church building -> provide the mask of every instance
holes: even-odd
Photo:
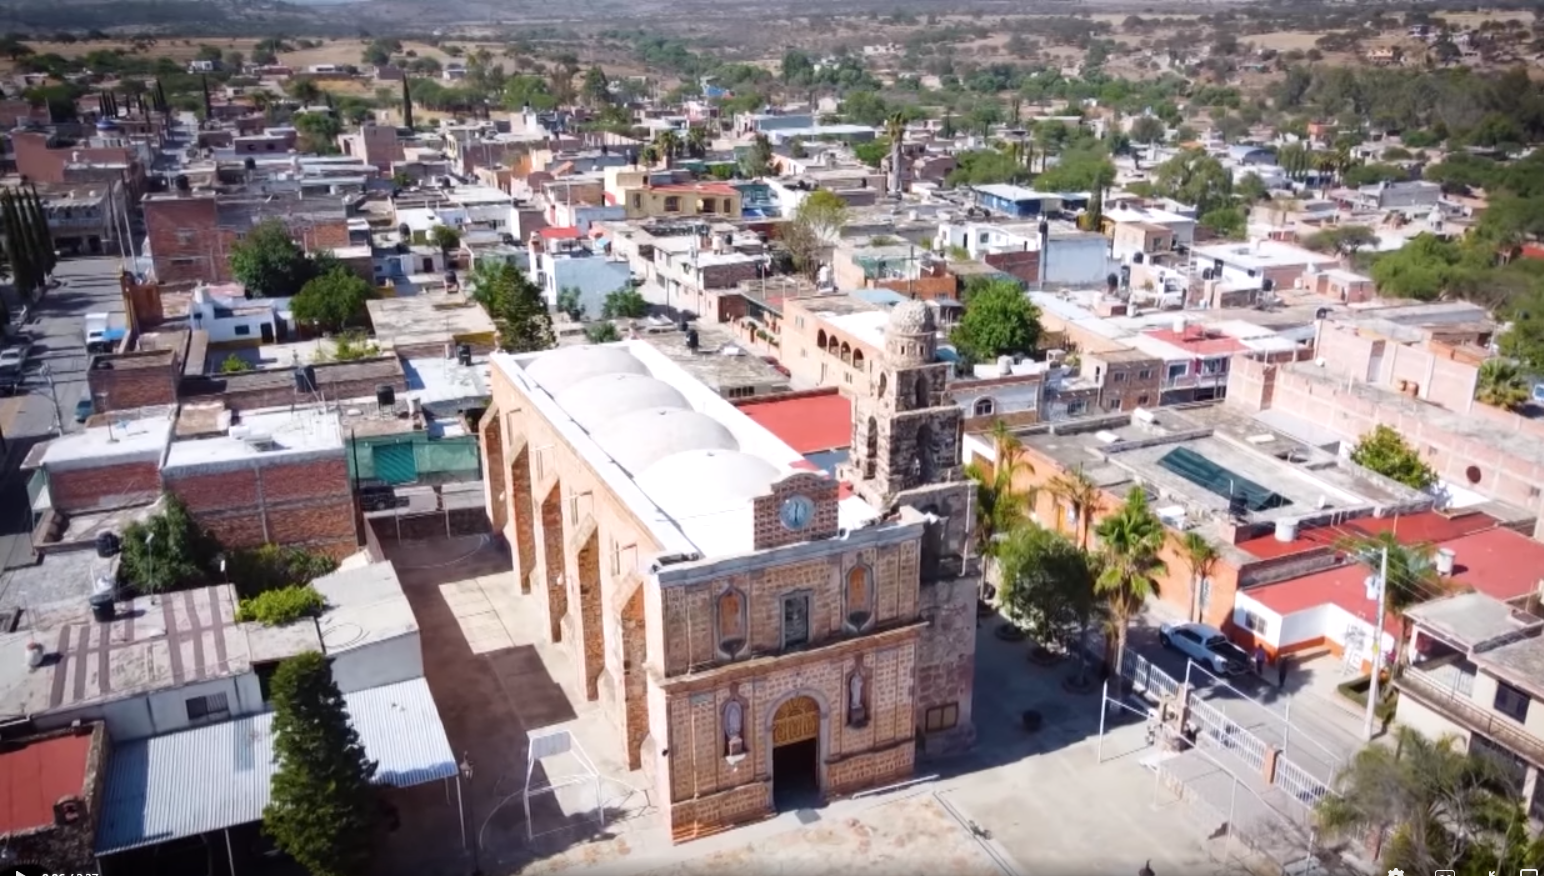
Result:
[[[509,543],[522,607],[540,616],[548,636],[571,654],[578,688],[610,718],[619,759],[647,773],[677,842],[787,809],[911,778],[919,753],[948,753],[970,746],[977,582],[969,548],[971,487],[961,474],[962,411],[943,400],[947,364],[935,364],[936,328],[927,305],[905,301],[894,308],[885,329],[885,353],[854,400],[852,459],[833,477],[651,346],[639,340],[492,357],[493,402],[481,424],[490,518]]]

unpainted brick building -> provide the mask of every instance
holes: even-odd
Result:
[[[315,198],[302,201],[291,196],[267,198],[248,195],[219,195],[208,190],[150,195],[141,202],[155,280],[166,287],[184,287],[200,283],[226,283],[231,281],[230,256],[233,247],[256,223],[273,218],[286,223],[294,240],[306,250],[329,250],[350,245],[345,211],[338,201]]]
[[[942,483],[909,473],[894,493],[861,499],[644,342],[570,347],[531,355],[493,357],[493,401],[479,427],[486,457],[488,516],[513,547],[514,571],[509,583],[545,621],[546,635],[570,649],[578,687],[612,719],[618,754],[649,775],[676,841],[696,838],[819,797],[841,796],[911,777],[921,742],[929,753],[969,745],[976,589],[959,557],[967,531],[966,486],[946,480],[958,467],[958,430],[925,447],[939,455],[926,470]]]

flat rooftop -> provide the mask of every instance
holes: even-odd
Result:
[[[384,348],[446,343],[473,336],[492,336],[497,329],[483,308],[460,294],[422,294],[368,300],[367,306],[377,340]]]
[[[252,657],[246,626],[236,624],[234,588],[222,585],[152,597],[144,596],[119,604],[118,618],[110,623],[96,623],[84,598],[31,608],[27,628],[0,637],[0,712],[14,716],[60,711],[129,698],[145,693],[243,674],[251,670]],[[35,670],[27,667],[26,648],[31,641],[40,641],[54,657]]]
[[[699,322],[692,325],[698,336],[698,347],[694,350],[687,347],[687,335],[679,331],[642,333],[640,339],[673,361],[695,379],[722,395],[736,389],[753,388],[757,394],[785,391],[789,388],[789,380],[771,364],[739,345],[733,335],[714,325]]]
[[[379,642],[417,633],[419,628],[392,563],[388,561],[335,572],[312,581],[313,585],[327,601],[328,608],[316,622],[327,654],[337,654]]]
[[[1418,605],[1404,612],[1410,619],[1430,629],[1453,646],[1476,651],[1487,650],[1489,645],[1500,639],[1544,628],[1544,620],[1522,612],[1506,603],[1481,593],[1466,593]]]
[[[92,740],[91,728],[87,726],[80,732],[27,743],[0,753],[0,837],[55,825],[54,807],[59,800],[68,797],[86,797],[86,775]]]
[[[470,365],[462,365],[456,358],[437,357],[403,359],[403,371],[406,379],[409,398],[416,398],[423,407],[438,415],[442,409],[448,408],[446,413],[453,414],[473,401],[490,397],[487,357],[475,357]]]
[[[1298,246],[1271,240],[1259,240],[1246,243],[1228,243],[1198,246],[1191,251],[1198,263],[1220,260],[1226,264],[1255,270],[1314,264],[1332,265],[1336,259]]]
[[[176,406],[167,406],[129,411],[117,411],[101,416],[106,422],[102,425],[91,425],[81,431],[61,436],[49,444],[41,459],[44,468],[51,471],[93,468],[137,462],[160,463],[172,436],[176,420]]]
[[[524,395],[569,445],[585,458],[618,498],[648,527],[663,551],[712,558],[751,553],[755,542],[752,521],[754,499],[768,494],[774,484],[797,471],[809,471],[812,466],[801,453],[691,375],[686,369],[645,341],[625,341],[618,344],[571,346],[526,356],[493,355],[494,366]],[[848,497],[839,504],[840,526],[854,530],[878,518],[878,512],[860,499]]]
[[[292,410],[284,408],[243,412],[238,422],[221,435],[175,442],[168,451],[162,468],[168,472],[189,473],[193,471],[212,472],[248,467],[254,464],[290,464],[309,458],[323,458],[341,454],[344,445],[337,411],[309,406]]]

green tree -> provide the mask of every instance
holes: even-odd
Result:
[[[372,851],[379,803],[373,783],[378,764],[369,760],[356,730],[351,725],[342,695],[332,677],[329,663],[319,652],[307,652],[281,662],[271,684],[273,709],[273,743],[277,769],[271,781],[270,800],[263,813],[264,830],[278,847],[314,876],[364,876],[371,872]]]
[[[307,584],[336,570],[337,562],[325,554],[315,553],[302,548],[266,544],[256,548],[236,551],[227,555],[226,573],[243,597],[251,597],[267,591],[293,586]]]
[[[1162,120],[1150,115],[1143,115],[1133,121],[1129,133],[1132,140],[1136,142],[1148,145],[1163,141],[1167,134],[1167,127]]]
[[[451,252],[459,248],[462,239],[461,232],[447,225],[437,224],[430,229],[427,236],[430,244],[438,248],[447,258]]]
[[[1478,371],[1476,391],[1476,398],[1486,404],[1509,410],[1515,410],[1525,405],[1531,398],[1531,387],[1523,372],[1515,362],[1502,358],[1493,358],[1483,362]]]
[[[985,557],[993,556],[999,538],[1024,523],[1030,502],[1029,496],[1015,488],[1014,481],[1019,473],[1034,474],[1034,469],[1026,458],[1022,444],[1001,419],[993,423],[994,459],[990,466],[973,461],[965,465],[965,474],[975,485],[976,498],[974,542],[977,555]]]
[[[1362,748],[1334,779],[1336,793],[1325,796],[1316,807],[1315,819],[1322,833],[1335,838],[1364,838],[1370,835],[1386,835],[1379,857],[1380,868],[1399,869],[1411,874],[1457,869],[1482,873],[1466,866],[1474,852],[1483,852],[1488,841],[1482,825],[1501,801],[1495,789],[1505,785],[1497,761],[1465,746],[1461,739],[1451,735],[1432,740],[1411,727],[1397,726],[1393,745],[1372,744]]]
[[[279,219],[268,219],[258,224],[230,249],[230,263],[232,276],[245,287],[249,297],[288,297],[296,295],[317,273],[317,265],[292,239],[288,227]]]
[[[361,318],[372,293],[370,284],[353,272],[337,264],[326,273],[308,280],[291,302],[292,314],[297,321],[331,331],[337,331]]]
[[[612,343],[620,340],[621,336],[614,323],[603,321],[588,326],[585,330],[586,340],[592,344],[599,344]]]
[[[1094,583],[1089,574],[1089,555],[1061,535],[1036,524],[1025,523],[1012,530],[998,547],[996,558],[1000,571],[999,603],[1010,621],[1033,636],[1039,647],[1049,650],[1066,650],[1077,637],[1095,602]]]
[[[1505,309],[1509,322],[1507,329],[1500,335],[1499,344],[1502,354],[1518,361],[1534,373],[1544,373],[1544,288],[1534,287],[1508,301]]]
[[[1154,179],[1155,188],[1164,195],[1184,203],[1194,205],[1200,217],[1218,208],[1231,206],[1232,188],[1232,176],[1219,160],[1198,149],[1186,149],[1157,167]]]
[[[616,319],[639,319],[648,315],[649,305],[646,299],[635,288],[627,287],[607,294],[602,303],[602,318],[607,320]]]
[[[222,362],[219,369],[222,374],[244,373],[253,370],[253,366],[238,354],[232,351]]]
[[[1389,426],[1380,424],[1371,431],[1361,436],[1350,455],[1353,462],[1369,470],[1415,489],[1422,490],[1428,489],[1437,483],[1438,477],[1434,469],[1422,459],[1419,453],[1405,441],[1401,434]]]
[[[1247,225],[1247,218],[1242,210],[1234,205],[1214,208],[1201,215],[1198,221],[1199,225],[1211,231],[1220,237],[1237,239],[1245,236]]]
[[[1080,466],[1056,475],[1047,485],[1047,490],[1060,506],[1064,506],[1070,511],[1073,534],[1080,549],[1087,550],[1089,537],[1092,531],[1094,518],[1103,502],[1103,491]]]
[[[332,112],[301,112],[293,117],[292,122],[300,136],[299,143],[303,151],[319,154],[331,154],[337,152],[336,138],[343,132],[342,124]]]
[[[1143,487],[1132,487],[1122,505],[1096,526],[1106,566],[1096,583],[1096,591],[1104,600],[1114,641],[1112,665],[1117,673],[1122,663],[1131,622],[1139,615],[1147,599],[1158,593],[1158,577],[1168,570],[1159,556],[1166,540],[1165,527],[1150,507]]]
[[[871,168],[879,168],[882,162],[890,154],[890,145],[881,140],[876,140],[854,144],[852,148],[856,158]]]
[[[832,191],[820,189],[811,193],[802,200],[794,212],[793,221],[807,225],[822,241],[828,244],[836,241],[849,221],[850,213],[846,201]]]
[[[598,108],[610,103],[610,81],[599,65],[590,68],[584,75],[580,90],[581,95],[588,105]]]
[[[1115,177],[1115,168],[1108,155],[1102,148],[1069,149],[1061,154],[1054,165],[1035,178],[1034,185],[1042,191],[1074,192],[1092,192],[1108,186]]]
[[[497,328],[499,346],[503,351],[516,353],[533,352],[551,348],[555,342],[551,316],[541,290],[513,265],[506,263],[484,262],[484,267],[473,275],[472,297],[482,304]]]
[[[769,175],[772,171],[773,150],[770,141],[765,134],[758,133],[743,154],[741,161],[743,174],[748,178],[759,178]]]
[[[171,493],[162,495],[160,511],[144,520],[132,523],[124,529],[119,579],[141,593],[159,593],[203,583],[218,546],[196,523],[181,500]]]
[[[564,314],[571,322],[583,322],[586,317],[585,307],[581,302],[581,292],[577,287],[565,286],[558,289],[556,306],[557,312]]]
[[[1317,252],[1330,253],[1340,256],[1349,256],[1362,249],[1375,246],[1379,239],[1375,231],[1368,226],[1351,224],[1326,228],[1311,235],[1303,242],[1306,247]]]
[[[1034,352],[1041,334],[1039,312],[1016,281],[1008,280],[992,280],[980,285],[970,296],[963,316],[951,334],[950,340],[966,357],[975,362],[993,362],[1000,356],[1028,355]]]
[[[1185,533],[1179,544],[1181,556],[1189,570],[1192,590],[1191,606],[1189,616],[1192,622],[1199,622],[1204,618],[1207,605],[1202,597],[1209,587],[1207,583],[1221,558],[1219,552],[1207,538],[1193,530]]]

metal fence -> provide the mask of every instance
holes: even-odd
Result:
[[[1305,807],[1312,808],[1332,792],[1327,786],[1306,771],[1283,756],[1279,756],[1276,761],[1273,783],[1294,800]]]
[[[1130,680],[1138,691],[1157,699],[1178,695],[1180,685],[1178,681],[1133,650],[1127,649],[1124,653],[1121,663],[1121,675]]]
[[[1263,741],[1226,716],[1222,711],[1204,702],[1193,699],[1189,705],[1189,715],[1199,727],[1198,744],[1215,746],[1228,750],[1257,770],[1263,770],[1265,759],[1265,745]]]

